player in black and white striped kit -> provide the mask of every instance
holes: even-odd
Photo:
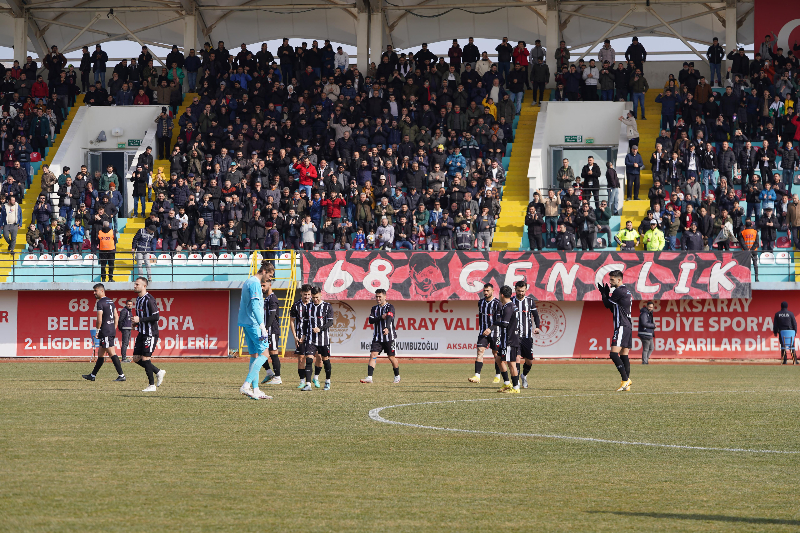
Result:
[[[632,326],[631,315],[632,295],[623,282],[623,271],[616,270],[609,273],[609,285],[598,285],[605,307],[611,310],[613,319],[613,331],[610,356],[621,376],[622,381],[616,392],[631,390],[629,353],[632,343]]]
[[[387,302],[385,289],[377,289],[375,292],[377,305],[373,306],[370,312],[369,323],[373,325],[374,331],[370,351],[370,360],[368,364],[368,376],[360,380],[361,383],[373,383],[373,375],[378,355],[383,351],[387,356],[392,365],[394,373],[394,383],[400,383],[399,363],[397,359],[395,350],[396,332],[394,323],[395,309],[393,305]]]
[[[94,295],[97,300],[95,310],[97,313],[97,335],[100,342],[95,366],[91,373],[86,375],[82,375],[83,378],[90,381],[95,381],[96,376],[104,362],[104,355],[108,354],[111,359],[118,374],[116,381],[125,382],[126,378],[122,370],[121,364],[119,359],[115,352],[115,335],[119,317],[118,313],[112,300],[105,295],[105,289],[103,284],[99,283],[93,286],[94,291]]]
[[[519,363],[517,363],[517,370],[522,388],[528,388],[527,376],[532,366],[533,357],[532,350],[533,342],[532,335],[541,333],[540,329],[541,323],[538,312],[536,299],[531,295],[526,295],[528,287],[527,282],[523,280],[518,280],[515,285],[515,296],[511,299],[517,307],[520,349],[520,354],[524,361],[521,375],[520,372]]]
[[[484,355],[486,347],[490,347],[494,356],[496,356],[496,346],[492,334],[492,330],[495,312],[499,303],[498,299],[493,296],[493,286],[490,282],[484,285],[483,294],[483,298],[478,301],[478,312],[479,332],[477,342],[477,353],[475,363],[475,374],[467,380],[473,383],[480,383]],[[494,383],[500,383],[500,369],[497,363],[495,363],[495,374]]]
[[[330,339],[328,331],[334,320],[332,307],[329,303],[322,300],[320,287],[311,287],[311,301],[307,308],[307,319],[304,324],[305,354],[305,372],[306,382],[301,391],[311,391],[312,380],[311,376],[314,352],[318,353],[325,370],[326,378],[323,390],[330,390],[331,384]],[[315,387],[320,388],[318,377],[322,367],[316,367],[313,382]]]
[[[275,385],[282,384],[281,371],[281,364],[278,347],[278,341],[280,334],[279,301],[276,294],[272,290],[273,279],[271,276],[264,279],[261,284],[265,302],[264,308],[265,316],[264,324],[268,332],[269,353],[273,366],[274,370],[270,368],[270,364],[269,360],[264,362],[262,366],[266,371],[266,375],[261,384],[267,383],[271,385]]]
[[[500,367],[502,377],[504,384],[497,392],[506,393],[519,393],[519,379],[516,364],[519,354],[518,314],[516,305],[512,300],[513,292],[510,286],[504,285],[500,290],[500,302],[495,313],[494,322],[494,336],[497,347],[496,361]],[[511,375],[511,381],[509,381],[509,371]]]
[[[306,383],[305,364],[305,323],[308,318],[308,308],[311,298],[311,285],[305,284],[300,287],[300,299],[293,304],[289,311],[290,319],[290,328],[296,344],[295,353],[298,364],[298,374],[300,381],[297,389],[303,389]]]
[[[138,277],[134,283],[134,291],[137,295],[135,308],[137,313],[133,318],[133,323],[138,333],[136,339],[133,352],[133,361],[145,370],[150,385],[141,392],[155,392],[162,383],[166,372],[154,366],[151,359],[158,342],[159,330],[158,326],[159,314],[159,309],[154,297],[147,292],[148,280],[143,277]]]

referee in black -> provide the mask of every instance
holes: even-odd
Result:
[[[522,388],[528,388],[527,376],[532,367],[533,356],[532,351],[532,335],[541,333],[540,329],[541,325],[540,318],[538,312],[536,299],[531,295],[526,295],[528,288],[527,282],[523,280],[518,280],[515,285],[515,295],[512,299],[517,308],[518,316],[518,322],[520,354],[524,361],[522,368],[522,375],[520,372],[519,363],[517,363],[517,370]]]
[[[312,383],[311,372],[313,361],[314,349],[318,353],[322,361],[326,375],[324,390],[330,390],[331,384],[330,339],[328,331],[334,320],[332,308],[329,303],[322,300],[320,288],[315,286],[311,290],[311,302],[308,307],[308,319],[305,324],[306,332],[304,336],[306,340],[306,384],[302,391],[310,391]],[[322,368],[315,369],[314,385],[319,388],[318,374]]]
[[[119,330],[122,335],[121,348],[122,362],[130,362],[126,355],[132,332],[134,301],[133,299],[126,300],[126,306],[119,312],[118,327]]]
[[[499,364],[504,385],[497,391],[503,393],[520,393],[519,380],[516,364],[519,352],[519,342],[517,314],[517,306],[512,300],[513,292],[510,286],[505,285],[500,288],[500,304],[497,308],[494,320],[494,336],[497,347],[496,362]],[[509,371],[511,375],[511,381],[509,381]]]

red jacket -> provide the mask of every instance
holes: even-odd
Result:
[[[334,200],[328,199],[323,200],[320,205],[326,209],[327,217],[330,218],[341,218],[341,208],[346,205],[346,201],[340,197],[338,197]]]
[[[137,94],[134,98],[133,104],[136,105],[149,105],[150,103],[149,98],[146,94],[142,95]]]
[[[49,89],[47,84],[43,81],[38,81],[33,84],[31,91],[31,95],[35,98],[45,98],[45,99],[49,97]]]
[[[312,165],[310,163],[307,167],[300,163],[296,163],[293,168],[299,172],[299,181],[300,185],[305,186],[312,186],[314,182],[318,177],[317,169]]]
[[[515,64],[519,64],[523,66],[528,66],[529,62],[529,51],[524,46],[521,50],[517,47],[514,47],[512,54],[513,62]]]

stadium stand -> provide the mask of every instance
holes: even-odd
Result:
[[[728,71],[722,86],[710,87],[690,62],[672,80],[648,79],[630,48],[616,68],[601,71],[590,58],[564,63],[554,77],[557,88],[543,95],[554,105],[562,101],[632,100],[635,110],[623,121],[638,152],[619,179],[625,199],[620,213],[589,203],[592,185],[581,180],[580,162],[561,183],[552,183],[558,201],[549,206],[528,196],[527,161],[540,109],[532,100],[527,46],[517,45],[508,71],[489,59],[470,64],[422,50],[397,54],[389,48],[365,73],[338,58],[329,42],[320,48],[315,40],[310,48],[284,45],[273,52],[205,47],[197,56],[186,57],[176,48],[167,58],[168,68],[156,68],[146,47],[136,63],[118,62],[105,85],[77,79],[78,71],[69,69],[61,81],[45,68],[49,84],[28,64],[3,71],[4,129],[18,134],[5,138],[3,163],[6,176],[31,176],[21,189],[13,180],[3,184],[3,202],[16,195],[23,208],[12,261],[4,261],[0,277],[23,276],[28,268],[71,268],[73,259],[35,261],[37,254],[98,254],[98,233],[104,221],[118,220],[116,228],[116,278],[130,279],[134,272],[134,240],[153,226],[146,253],[157,254],[157,270],[167,261],[163,254],[201,254],[196,257],[174,256],[169,266],[191,269],[217,264],[206,254],[234,254],[259,249],[272,255],[283,249],[462,249],[527,250],[531,248],[619,250],[616,237],[629,219],[638,235],[637,249],[696,249],[686,234],[696,221],[703,248],[742,248],[748,218],[759,235],[750,244],[762,276],[781,281],[794,279],[794,248],[800,236],[800,210],[792,201],[791,188],[796,178],[800,124],[794,110],[798,86],[798,64],[792,51],[772,64],[748,58],[749,71],[741,79]],[[140,167],[130,175],[118,168],[111,175],[75,176],[76,184],[46,184],[41,170],[51,159],[78,106],[155,104],[163,107],[156,125],[156,146],[139,158]],[[143,209],[120,213],[122,197],[110,184],[130,186]],[[100,47],[83,53],[82,71],[104,60]],[[625,189],[636,165],[640,174],[638,199]],[[17,135],[36,131],[40,120],[43,128],[34,141],[39,153]],[[561,239],[546,222],[558,222],[575,239]],[[748,183],[751,176],[773,183],[770,192]],[[658,164],[652,157],[658,143],[664,145]],[[26,83],[27,74],[38,78],[37,85]],[[770,206],[776,220],[762,216]],[[15,161],[31,170],[20,174]],[[527,220],[531,206],[539,217]]]

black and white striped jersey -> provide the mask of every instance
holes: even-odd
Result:
[[[264,323],[269,333],[275,333],[280,335],[279,301],[276,295],[272,293],[265,298],[265,304],[264,309],[265,313],[265,317]]]
[[[492,329],[495,313],[500,303],[498,299],[494,298],[488,301],[484,298],[480,299],[478,304],[479,332],[481,336],[486,329]]]
[[[511,346],[519,346],[519,340],[517,316],[517,306],[512,300],[505,304],[499,303],[494,316],[494,335],[495,341],[500,348]]]
[[[533,332],[533,324],[534,322],[537,329],[541,324],[538,312],[536,299],[532,295],[527,295],[520,300],[514,295],[512,299],[516,306],[518,311],[518,326],[520,338],[532,338]],[[531,318],[533,318],[532,324]]]
[[[139,318],[139,322],[137,325],[137,331],[141,334],[154,337],[159,335],[158,323],[159,317],[159,310],[155,299],[149,292],[143,296],[137,297],[136,304],[136,314]]]
[[[102,315],[101,322],[97,326],[98,333],[97,336],[102,338],[113,337],[115,336],[114,312],[114,306],[113,301],[109,298],[104,296],[104,297],[97,300],[96,304],[95,311],[102,311]]]
[[[305,335],[305,324],[308,318],[308,304],[304,304],[301,299],[294,303],[290,309],[290,317],[295,319],[295,334],[299,338]]]
[[[603,297],[603,302],[606,307],[611,310],[614,324],[614,331],[621,327],[626,327],[632,330],[631,314],[632,296],[626,285],[622,285],[612,289],[609,298]]]
[[[395,310],[392,304],[386,303],[384,306],[376,305],[371,308],[369,319],[369,323],[374,326],[373,342],[388,342],[396,339],[396,332],[394,322]],[[386,320],[381,317],[385,314],[387,315]],[[388,334],[384,333],[384,329],[388,329]]]
[[[324,301],[319,304],[312,303],[308,304],[308,319],[306,322],[306,332],[305,336],[309,344],[317,346],[330,346],[330,341],[328,329],[332,325],[334,320],[332,307],[329,303]],[[315,328],[320,328],[319,332],[314,331]]]

